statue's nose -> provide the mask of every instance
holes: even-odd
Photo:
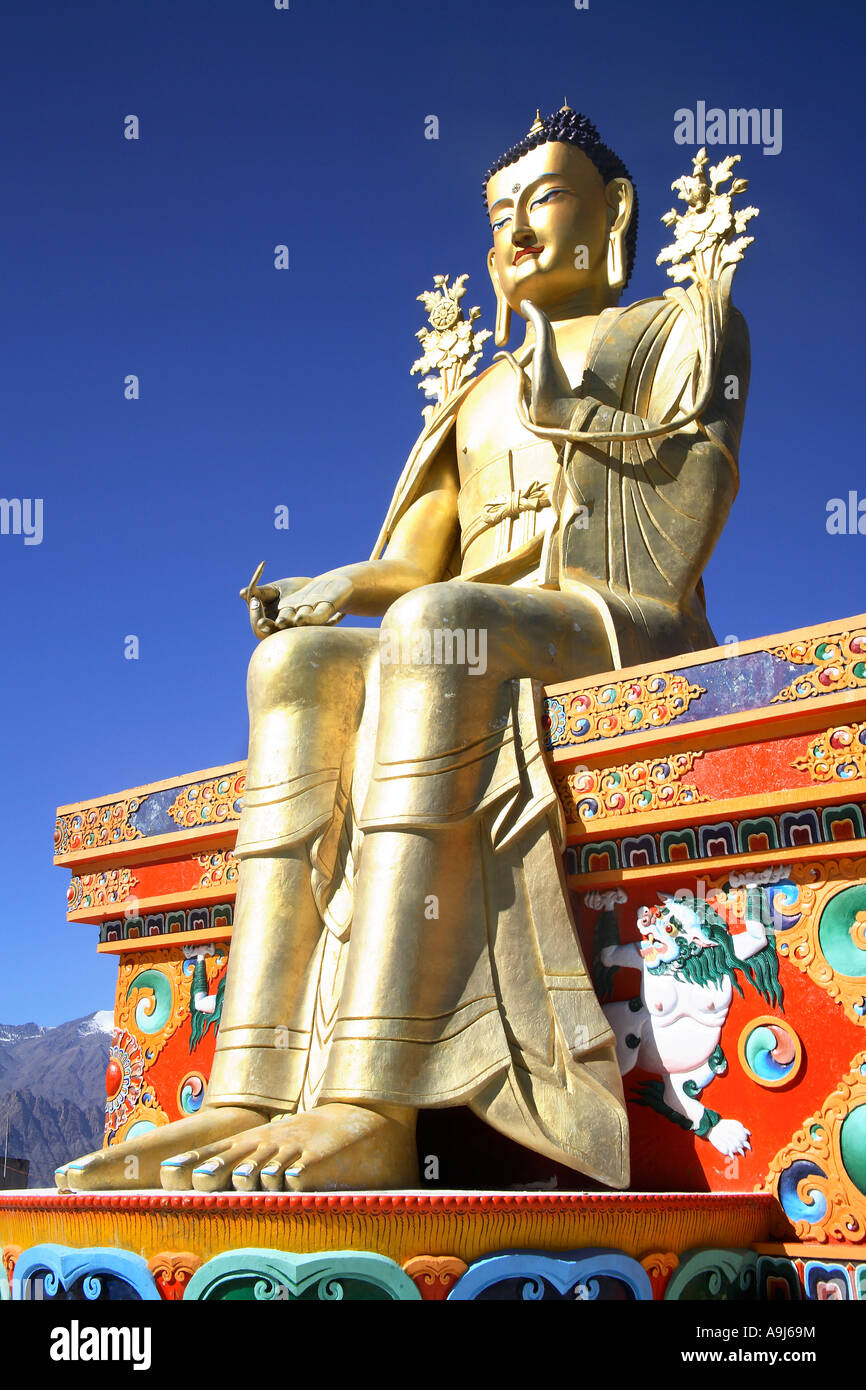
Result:
[[[512,231],[512,242],[517,246],[530,246],[535,244],[535,234],[530,226],[523,224],[514,224]]]

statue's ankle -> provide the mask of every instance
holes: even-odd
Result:
[[[416,1108],[380,1102],[366,1103],[362,1102],[363,1108],[375,1112],[395,1121],[413,1134],[416,1126],[418,1112]]]

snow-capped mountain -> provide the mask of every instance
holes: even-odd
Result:
[[[6,1143],[6,1124],[9,1120],[8,1156],[31,1159],[29,1187],[52,1186],[54,1169],[61,1161],[101,1146],[105,1089],[105,1076],[113,1019],[111,1011],[101,1011],[51,1028],[33,1023],[18,1025],[0,1024],[0,1143]]]

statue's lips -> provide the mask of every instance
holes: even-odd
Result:
[[[543,248],[539,246],[535,247],[523,248],[515,254],[513,264],[517,265],[521,259],[527,256],[541,256]]]

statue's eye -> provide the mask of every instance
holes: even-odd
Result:
[[[504,215],[500,218],[492,223],[492,230],[495,231],[500,229],[507,225],[512,219],[511,213]]]
[[[530,206],[530,210],[548,203],[566,190],[558,188],[554,188],[534,200]]]

